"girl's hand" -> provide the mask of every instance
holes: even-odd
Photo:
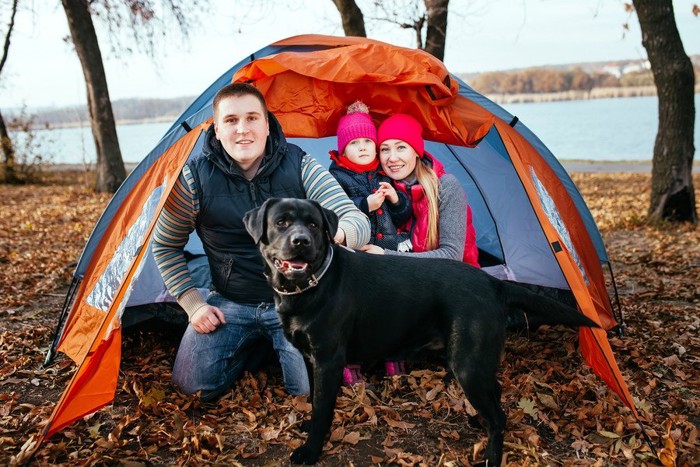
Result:
[[[380,187],[378,192],[383,193],[386,199],[393,205],[397,204],[399,201],[399,199],[395,189],[390,183],[386,182],[380,182]]]
[[[373,193],[367,197],[368,206],[369,212],[374,212],[381,206],[385,199],[385,195],[381,189],[374,193]]]
[[[384,249],[378,246],[369,244],[362,247],[361,250],[362,251],[373,254],[377,254],[382,255],[384,254]]]

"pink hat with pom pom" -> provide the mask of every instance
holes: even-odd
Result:
[[[343,155],[345,148],[350,141],[357,138],[368,138],[377,143],[377,129],[370,116],[368,107],[362,101],[356,101],[348,107],[347,114],[340,119],[337,130],[338,150],[339,155]]]

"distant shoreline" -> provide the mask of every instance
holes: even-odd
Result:
[[[604,161],[582,160],[558,160],[568,173],[651,173],[652,165],[652,161]],[[58,171],[71,170],[83,171],[93,168],[94,164],[87,166],[80,164],[49,164],[43,167],[48,170],[54,170]],[[700,161],[694,161],[693,166],[692,173],[700,173]],[[124,164],[128,173],[132,171],[138,164],[129,162]]]
[[[124,125],[131,125],[152,124],[167,123],[169,124],[175,121],[179,115],[170,115],[153,118],[137,119],[120,119],[115,121],[117,126]],[[56,129],[89,128],[91,125],[90,121],[77,121],[73,122],[66,122],[50,124],[50,128],[42,128],[44,127],[35,128],[35,130],[48,130],[48,131]]]
[[[655,86],[628,86],[626,87],[606,87],[594,88],[589,91],[583,91],[575,90],[547,93],[496,94],[485,94],[486,97],[498,104],[537,103],[580,100],[641,97],[656,96],[657,94]],[[700,93],[700,82],[695,87],[695,94]]]

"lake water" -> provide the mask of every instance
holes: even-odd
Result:
[[[657,126],[657,97],[639,97],[595,100],[513,104],[505,105],[506,110],[515,115],[537,135],[560,160],[578,159],[598,161],[651,161]],[[95,163],[95,151],[90,126],[81,128],[59,129],[39,131],[37,136],[53,155],[52,162],[74,164]],[[124,162],[138,163],[155,145],[170,127],[171,123],[149,123],[147,124],[119,125],[117,129]],[[700,124],[696,116],[695,133],[696,160],[700,143]],[[700,95],[695,94],[695,108],[700,108]]]
[[[658,126],[658,113],[657,97],[649,97],[623,98],[577,101],[567,101],[544,103],[511,104],[503,107],[512,114],[517,115],[523,123],[531,129],[560,160],[577,159],[600,161],[611,161],[652,160],[653,148]],[[696,113],[700,103],[700,94],[695,94],[695,104],[696,112],[694,137],[695,145],[695,158],[698,159],[700,143],[700,123]]]

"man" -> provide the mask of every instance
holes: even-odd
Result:
[[[219,90],[213,101],[214,122],[206,134],[202,154],[185,165],[156,225],[152,245],[154,257],[168,289],[189,316],[189,324],[178,350],[173,371],[173,382],[187,393],[201,392],[202,400],[216,400],[265,350],[265,341],[271,342],[279,358],[287,391],[292,395],[309,394],[308,376],[302,356],[285,338],[274,306],[272,292],[263,275],[263,263],[256,245],[247,233],[242,220],[245,213],[272,197],[311,198],[340,215],[340,222],[336,241],[357,249],[369,241],[370,228],[366,216],[357,209],[331,175],[298,147],[287,143],[277,120],[267,109],[263,95],[252,84],[234,83]],[[195,287],[188,272],[183,250],[189,235],[195,228],[203,243],[210,265],[213,288],[206,300]]]

